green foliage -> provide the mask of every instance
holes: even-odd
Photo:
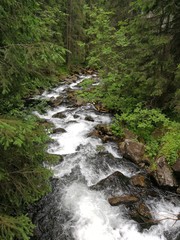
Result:
[[[116,114],[114,120],[113,118],[113,123],[111,125],[111,130],[114,135],[118,137],[124,137],[124,130],[123,125],[122,127],[119,117],[120,119],[120,116]]]
[[[117,114],[116,119],[116,121],[118,121],[124,125],[124,127],[126,127],[142,138],[146,140],[148,139],[155,129],[164,127],[168,125],[169,121],[165,116],[165,115],[160,112],[159,110],[155,109],[150,109],[152,110],[147,109],[143,109],[139,107],[136,107],[133,112],[123,113],[123,114],[119,116]]]
[[[178,158],[180,154],[180,124],[178,123],[172,122],[170,126],[169,127],[168,132],[162,137],[161,142],[159,154],[162,155],[166,156],[166,158],[168,162],[169,165],[173,165],[176,161]]]
[[[44,162],[50,163],[56,161],[55,157],[51,156],[46,153],[46,145],[48,138],[41,124],[31,117],[31,118],[24,120],[14,119],[5,117],[0,119],[0,135],[1,133],[0,146],[1,157],[0,166],[0,189],[1,187],[0,196],[1,200],[0,213],[0,227],[2,236],[8,236],[3,239],[14,239],[14,237],[18,237],[18,239],[29,239],[29,235],[32,231],[32,225],[26,216],[22,216],[27,204],[32,203],[37,200],[50,190],[50,184],[48,180],[51,175],[51,171],[43,167]]]
[[[57,25],[56,17],[61,15],[60,11],[57,7],[53,7],[46,5],[45,10],[41,2],[35,1],[10,1],[4,0],[1,1],[0,16],[0,27],[1,31],[0,46],[0,90],[3,97],[0,98],[1,106],[3,106],[1,112],[4,112],[5,106],[8,110],[22,102],[21,101],[22,97],[29,95],[38,88],[47,87],[54,81],[58,72],[58,67],[63,65],[66,51],[63,46],[59,44],[55,37],[56,33],[53,30]]]
[[[123,137],[124,135],[124,129],[128,129],[132,131],[136,135],[139,140],[144,142],[146,146],[146,152],[150,159],[154,159],[159,156],[165,156],[166,159],[169,165],[174,164],[178,158],[180,153],[179,151],[180,147],[180,124],[175,122],[171,121],[162,114],[159,110],[155,109],[147,110],[149,109],[142,109],[138,107],[132,112],[124,113],[121,115],[116,115],[113,123],[111,127],[112,131],[116,136]]]
[[[1,157],[0,168],[3,173],[0,184],[2,190],[0,194],[2,202],[7,205],[15,211],[18,211],[18,207],[22,207],[22,204],[32,202],[36,200],[48,191],[49,187],[46,181],[49,178],[50,174],[49,170],[45,169],[43,166],[43,162],[50,161],[51,157],[45,152],[46,143],[48,139],[40,124],[31,119],[27,121],[22,121],[14,119],[0,119],[0,127],[1,139],[0,143]],[[13,151],[13,157],[11,156]]]
[[[29,218],[23,215],[18,217],[12,217],[5,215],[1,216],[0,217],[0,239],[3,240],[7,239],[10,240],[16,239],[23,240],[29,240],[32,235],[32,232],[34,227],[31,222]]]
[[[112,51],[113,45],[112,47],[113,33],[114,29],[110,24],[110,15],[112,15],[112,13],[104,10],[103,8],[99,8],[95,6],[91,7],[91,8],[87,6],[85,8],[85,12],[90,23],[90,24],[86,30],[86,33],[90,40],[88,46],[89,54],[87,59],[88,61],[89,66],[98,69],[103,66],[106,67],[109,60],[113,61],[112,60]]]
[[[179,75],[177,70],[175,78],[175,72],[178,65],[177,55],[178,51],[177,37],[179,40],[177,19],[179,15],[177,12],[178,8],[175,3],[171,1],[164,3],[152,1],[134,1],[129,7],[129,11],[126,17],[122,17],[121,21],[114,23],[114,16],[110,9],[112,4],[110,0],[108,11],[105,7],[108,3],[104,3],[104,8],[95,6],[89,14],[89,20],[91,24],[87,31],[88,36],[91,40],[89,47],[91,51],[88,58],[90,65],[101,69],[101,79],[102,77],[101,91],[103,95],[102,102],[110,109],[123,112],[127,110],[133,110],[140,102],[144,107],[153,108],[159,108],[165,111],[170,116],[175,116],[174,111],[177,113],[178,109],[178,102],[179,96],[178,92],[179,86],[179,81],[177,81]],[[128,4],[119,3],[115,3],[118,7],[122,4],[125,10]],[[174,16],[174,23],[170,19]],[[172,46],[176,47],[172,52]]]
[[[92,87],[93,82],[94,84],[94,79],[93,79],[89,78],[91,79],[86,79],[78,85],[83,88],[85,90],[86,90],[91,87]]]

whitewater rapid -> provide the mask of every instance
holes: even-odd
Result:
[[[170,196],[167,200],[167,193],[164,194],[159,190],[159,197],[147,198],[145,203],[149,208],[153,217],[158,223],[152,226],[148,229],[141,229],[138,223],[129,217],[126,207],[122,205],[116,207],[112,207],[107,200],[110,194],[113,194],[113,189],[98,191],[89,188],[116,171],[119,171],[129,178],[142,171],[132,163],[122,158],[116,144],[112,142],[102,143],[100,138],[90,137],[89,134],[99,124],[110,124],[112,117],[109,113],[99,113],[92,104],[87,104],[79,107],[73,106],[65,101],[59,107],[48,109],[46,114],[34,113],[39,117],[53,123],[54,129],[61,128],[65,131],[58,133],[51,133],[50,136],[54,141],[49,146],[48,152],[54,154],[63,156],[63,161],[54,166],[49,166],[54,173],[53,190],[50,194],[41,200],[34,217],[34,221],[37,226],[37,235],[35,239],[44,240],[72,240],[70,239],[79,240],[178,240],[178,231],[180,228],[180,221],[175,221],[176,217],[180,212],[180,200],[175,196]],[[69,84],[65,83],[49,92],[45,92],[38,98],[49,99],[66,96],[68,89],[79,89],[79,83],[88,78],[97,77],[96,75],[80,75],[76,82]],[[57,113],[64,113],[64,118],[53,117]],[[121,195],[124,193],[120,188],[116,194]],[[94,120],[95,121],[86,121],[87,116]]]

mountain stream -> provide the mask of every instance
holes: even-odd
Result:
[[[60,129],[49,135],[54,140],[49,146],[48,152],[54,154],[63,156],[63,161],[56,165],[51,167],[54,173],[52,181],[52,192],[40,200],[34,207],[33,221],[37,226],[33,239],[38,240],[176,240],[180,239],[179,228],[180,230],[180,221],[177,221],[177,217],[180,212],[180,201],[177,195],[172,193],[163,191],[151,185],[151,191],[156,193],[152,195],[143,196],[143,201],[150,210],[152,217],[156,223],[147,228],[142,227],[141,224],[131,218],[128,212],[128,208],[123,204],[116,206],[111,206],[108,201],[108,197],[119,196],[126,194],[131,194],[131,190],[128,185],[114,182],[108,186],[97,188],[96,184],[117,171],[123,174],[127,181],[133,176],[144,172],[131,162],[122,158],[115,142],[111,142],[103,143],[100,138],[91,136],[90,134],[98,124],[109,124],[113,117],[108,113],[99,113],[93,104],[88,104],[81,106],[75,106],[67,100],[68,91],[79,89],[78,84],[85,79],[92,78],[97,78],[96,74],[92,75],[81,75],[80,73],[76,82],[63,84],[49,92],[45,92],[38,98],[45,99],[58,98],[60,95],[64,99],[60,106],[49,109],[45,114],[35,113],[39,117],[48,121],[54,124],[54,129]],[[60,113],[61,117],[58,117],[57,113]],[[87,120],[87,115],[91,120]]]

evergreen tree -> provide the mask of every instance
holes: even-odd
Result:
[[[145,106],[150,108],[155,107],[159,107],[168,113],[172,114],[175,109],[173,104],[173,100],[177,103],[179,84],[177,80],[179,75],[177,71],[175,79],[175,73],[179,62],[176,56],[178,46],[176,40],[178,36],[178,30],[174,27],[178,25],[177,16],[178,5],[173,1],[168,2],[154,1],[137,1],[131,3],[130,12],[126,17],[123,14],[121,22],[115,24],[110,16],[108,22],[104,19],[99,20],[101,13],[100,7],[96,12],[96,16],[94,15],[94,21],[87,32],[92,37],[92,52],[89,57],[89,65],[96,61],[102,70],[102,86],[101,90],[104,94],[103,101],[108,107],[117,111],[124,111],[132,109],[140,102]],[[119,27],[112,30],[112,27],[119,25]],[[108,53],[109,57],[105,57],[104,53]],[[104,13],[108,11],[103,10]]]
[[[36,201],[47,192],[50,188],[48,179],[52,173],[49,170],[43,167],[43,163],[53,161],[53,157],[48,155],[46,151],[47,136],[40,123],[33,118],[28,114],[22,112],[23,108],[23,98],[28,96],[39,88],[49,87],[60,72],[61,68],[64,64],[65,50],[62,44],[62,33],[58,31],[58,24],[57,17],[64,17],[58,6],[40,1],[2,0],[0,4],[0,93],[0,132],[1,136],[0,143],[0,152],[1,156],[0,165],[0,197],[1,201],[0,208],[0,240],[9,239],[7,240],[20,239],[27,240],[32,234],[33,226],[30,220],[25,214],[27,205]]]
[[[66,0],[66,12],[67,16],[66,25],[66,37],[65,39],[66,47],[68,51],[66,56],[66,60],[68,67],[74,69],[78,67],[76,66],[83,64],[85,61],[85,44],[84,46],[85,36],[84,29],[85,17],[83,12],[83,8],[85,3],[85,0],[74,1],[72,0]]]
[[[52,76],[56,76],[57,72],[64,61],[65,51],[62,45],[60,45],[54,37],[57,33],[53,30],[57,25],[56,19],[57,15],[62,13],[55,7],[47,6],[44,8],[41,2],[35,1],[20,1],[12,0],[14,1],[1,0],[0,17],[0,27],[1,31],[0,46],[0,90],[4,96],[0,98],[0,105],[3,107],[2,113],[6,108],[8,112],[12,106],[17,104],[21,101],[22,97],[26,96],[39,87],[49,86],[53,79]]]

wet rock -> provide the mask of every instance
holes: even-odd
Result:
[[[174,172],[179,174],[180,172],[180,159],[178,159],[174,165],[173,164],[172,168]]]
[[[64,80],[67,81],[69,83],[76,82],[78,78],[78,75],[74,74],[75,75],[70,76]]]
[[[179,186],[176,190],[177,194],[180,194],[180,188]]]
[[[129,191],[130,185],[130,183],[129,178],[122,174],[121,172],[117,171],[115,172],[104,179],[103,179],[96,184],[90,187],[90,189],[95,190],[100,190],[111,189],[111,195],[112,193],[112,189],[115,192],[121,190],[125,191]]]
[[[90,116],[86,116],[85,119],[87,121],[95,122],[94,121],[94,119]]]
[[[152,173],[152,175],[158,184],[159,186],[176,187],[178,186],[175,178],[174,178],[172,170],[170,168],[167,163],[165,158],[164,157],[160,157],[160,158],[156,160],[157,166],[156,170]]]
[[[143,144],[139,142],[133,141],[135,140],[125,139],[125,141],[120,143],[119,147],[121,152],[123,156],[129,159],[134,162],[134,163],[139,164],[142,162],[143,162],[143,158],[145,151],[145,149],[144,144]]]
[[[74,123],[72,124],[77,123],[78,123],[78,122],[74,120],[70,120],[69,122],[68,120],[68,125]]]
[[[80,116],[76,114],[75,113],[73,117],[76,119],[80,117]]]
[[[61,128],[55,128],[57,129],[53,129],[53,133],[65,133],[67,131],[65,129]]]
[[[55,114],[51,117],[56,118],[62,118],[60,119],[66,118],[66,115],[64,113],[60,112]]]
[[[88,133],[87,137],[92,137],[99,138],[100,136],[97,130],[93,130],[92,132]]]
[[[153,218],[149,209],[145,203],[138,203],[136,204],[135,204],[129,207],[129,213],[132,219],[139,223],[142,229],[145,228],[149,228],[153,225],[157,223],[153,220]]]
[[[130,181],[133,186],[140,187],[144,188],[147,187],[147,184],[145,176],[139,174],[134,176],[132,176]]]
[[[148,207],[143,203],[139,204],[137,209],[139,214],[144,218],[148,219],[152,219],[152,216]]]
[[[103,135],[103,134],[106,135],[112,135],[112,133],[110,129],[109,125],[105,124],[98,124],[95,128],[99,133]]]
[[[89,69],[85,72],[88,74],[92,75],[94,72],[94,70],[90,69]]]
[[[56,107],[60,105],[63,101],[63,97],[61,96],[56,97],[58,98],[54,98],[54,97],[49,100],[48,103],[51,107]]]
[[[117,139],[112,133],[110,129],[109,125],[105,124],[100,124],[96,126],[94,131],[89,134],[88,136],[93,137],[91,136],[102,138],[100,139],[104,142],[111,141],[116,141]]]
[[[79,107],[83,105],[85,103],[83,99],[81,98],[77,98],[76,94],[75,96],[75,91],[71,89],[67,91],[67,100],[69,101],[67,101],[70,105],[71,103],[73,107]]]
[[[111,206],[117,206],[121,204],[131,204],[139,201],[139,198],[135,196],[131,195],[125,195],[123,196],[113,197],[108,199],[108,203],[109,202]]]
[[[97,110],[98,111],[104,113],[102,112],[107,113],[110,111],[105,107],[105,105],[104,107],[102,103],[95,103],[95,107]]]

